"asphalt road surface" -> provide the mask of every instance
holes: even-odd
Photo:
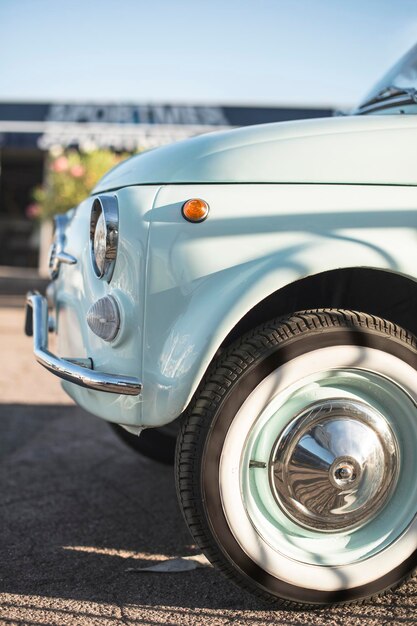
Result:
[[[366,605],[309,612],[272,611],[237,589],[208,565],[191,571],[169,573],[135,572],[130,570],[198,552],[183,522],[176,500],[172,470],[142,458],[119,442],[106,423],[89,415],[70,402],[61,390],[58,381],[32,361],[30,340],[22,337],[23,314],[3,300],[0,317],[0,624],[76,626],[88,625],[115,626],[119,624],[161,626],[166,624],[197,625],[218,625],[233,624],[259,626],[266,624],[299,625],[352,625],[417,624],[417,585],[413,580],[396,592]]]

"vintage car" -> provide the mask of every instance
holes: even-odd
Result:
[[[396,586],[413,572],[417,559],[417,127],[417,47],[383,79],[351,116],[250,127],[205,135],[135,156],[108,172],[81,206],[57,218],[48,299],[37,293],[27,295],[27,333],[33,335],[36,360],[62,380],[65,391],[83,408],[114,424],[131,444],[152,433],[141,450],[170,462],[175,438],[178,499],[191,533],[210,561],[242,588],[278,605],[298,607],[359,601]],[[48,329],[57,332],[59,357],[48,351]]]

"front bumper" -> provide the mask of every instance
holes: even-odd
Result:
[[[80,359],[65,359],[57,357],[48,350],[48,306],[46,298],[38,293],[29,292],[27,296],[26,303],[26,320],[25,331],[28,336],[33,336],[34,344],[34,354],[37,361],[44,367],[57,376],[79,386],[94,390],[123,395],[131,395],[136,396],[141,393],[142,385],[140,381],[134,377],[111,374],[94,371],[94,365],[92,359],[88,358]]]

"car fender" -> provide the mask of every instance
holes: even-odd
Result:
[[[250,309],[266,297],[299,279],[337,268],[364,267],[383,269],[415,277],[417,209],[417,188],[411,186],[267,184],[263,185],[179,185],[162,187],[149,214],[144,216],[151,221],[147,264],[143,368],[143,425],[162,425],[176,418],[186,407],[225,337]],[[182,217],[181,208],[186,199],[201,197],[211,206],[209,216],[204,222],[191,224]]]

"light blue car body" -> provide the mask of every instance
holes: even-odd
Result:
[[[83,407],[107,420],[135,428],[167,424],[184,412],[220,347],[251,310],[273,294],[278,298],[283,289],[307,277],[344,268],[370,268],[406,277],[414,284],[417,259],[417,123],[416,116],[374,115],[273,124],[205,135],[136,156],[115,168],[102,179],[91,196],[78,207],[66,231],[66,250],[77,259],[76,265],[62,265],[55,292],[60,356],[93,358],[95,370],[138,377],[144,387],[138,397],[92,391],[64,381],[65,390]],[[104,194],[117,196],[119,211],[119,242],[114,274],[109,283],[96,277],[91,263],[89,239],[90,212],[94,198]],[[114,342],[104,342],[89,329],[85,318],[92,303],[110,293],[117,299],[121,313],[121,328]],[[206,221],[192,224],[183,218],[181,208],[189,198],[203,198],[211,207]]]

